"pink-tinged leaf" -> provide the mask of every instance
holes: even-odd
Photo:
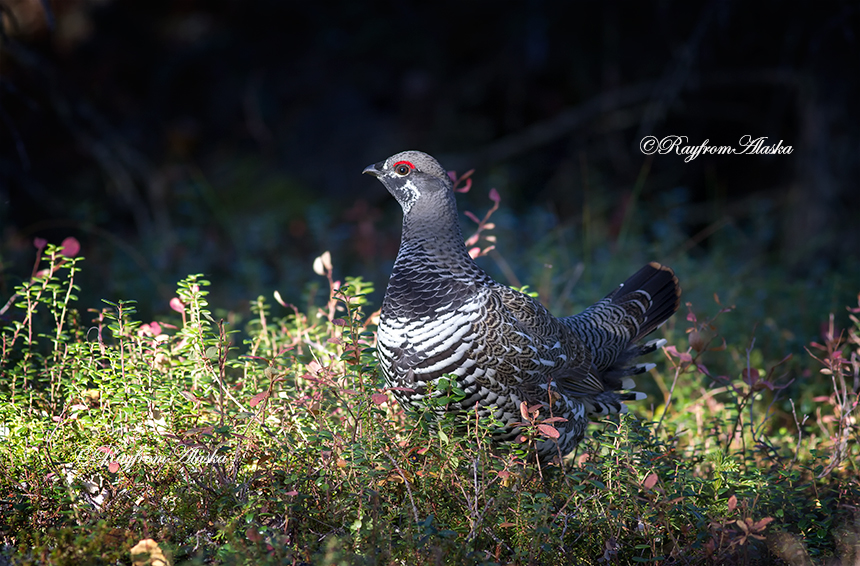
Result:
[[[549,438],[556,439],[560,437],[560,433],[557,429],[550,425],[544,424],[538,424],[537,427],[538,431],[543,435]]]
[[[652,473],[647,476],[643,482],[644,487],[649,490],[653,489],[657,482],[658,481],[658,477],[656,473]]]
[[[331,320],[333,325],[342,327],[347,325],[346,321],[342,318],[338,318],[338,319]]]
[[[261,401],[265,400],[269,396],[269,392],[265,391],[257,394],[252,397],[249,403],[252,408],[257,406]]]
[[[388,401],[388,396],[384,393],[376,393],[371,395],[372,402],[376,405],[381,405]]]
[[[711,376],[707,368],[704,364],[698,363],[697,362],[696,366],[699,371],[705,375]]]
[[[113,474],[117,473],[119,471],[120,467],[119,463],[117,462],[110,462],[108,466],[108,471]]]
[[[568,419],[561,417],[551,417],[543,420],[544,423],[550,423],[548,424],[559,422],[567,422]]]
[[[254,543],[258,543],[263,540],[262,536],[254,527],[250,527],[246,529],[245,534],[248,540]]]
[[[88,410],[88,406],[84,404],[75,404],[71,406],[71,410],[74,411]]]
[[[695,315],[693,312],[689,312],[687,315],[686,320],[692,322],[696,322],[697,320]]]
[[[170,300],[169,305],[171,309],[175,311],[180,313],[184,313],[185,309],[184,305],[178,297],[175,297]]]
[[[161,335],[162,331],[160,324],[154,321],[152,322],[151,322],[149,326],[151,331],[156,335]]]
[[[489,197],[493,202],[498,203],[499,203],[501,199],[499,194],[497,190],[495,188],[491,188],[489,193]]]
[[[113,450],[110,446],[102,446],[97,448],[97,450],[105,454],[112,454]]]
[[[765,529],[768,524],[775,520],[773,517],[767,517],[755,522],[752,526],[752,530],[756,532],[760,532]]]
[[[35,275],[38,278],[45,277],[49,274],[49,270],[47,269],[44,269],[37,271]]]
[[[474,234],[468,238],[465,242],[465,246],[467,247],[472,246],[477,243],[479,239],[479,235],[478,234]]]
[[[469,211],[464,211],[465,216],[466,216],[473,221],[478,224],[480,224],[480,221],[476,215]]]
[[[731,513],[736,509],[737,505],[737,498],[734,494],[729,498],[728,503],[728,512]]]
[[[71,258],[77,256],[80,250],[80,243],[76,238],[72,237],[66,237],[61,244],[62,248],[61,253],[63,256]]]
[[[495,229],[495,224],[491,222],[488,222],[483,225],[483,229],[487,230],[491,230]]]
[[[463,193],[467,193],[470,191],[472,184],[472,180],[470,179],[466,179],[466,180],[463,187],[456,188],[454,192]]]
[[[670,345],[672,346],[665,347],[666,352],[673,356],[678,358],[682,361],[690,362],[692,361],[692,357],[689,353],[685,352],[679,352],[674,345]]]
[[[742,376],[744,380],[747,384],[752,384],[758,381],[760,375],[758,370],[754,368],[745,368],[742,372]]]
[[[44,249],[47,245],[47,240],[43,238],[37,237],[34,240],[34,246],[39,250],[40,250]]]
[[[469,249],[468,253],[472,259],[475,259],[480,256],[481,251],[479,247],[474,247],[470,249]]]
[[[500,523],[499,526],[501,528],[505,528],[516,527],[516,523],[508,522],[502,522],[504,523]]]
[[[508,471],[506,470],[502,470],[497,472],[498,477],[505,479],[509,478],[512,474]]]
[[[529,418],[528,409],[527,405],[525,401],[521,401],[519,407],[522,419],[526,422]]]
[[[292,490],[288,492],[287,491],[285,495],[293,497],[298,495],[298,493],[296,490]]]
[[[451,181],[456,183],[456,182],[458,179],[456,173],[456,171],[452,170],[451,171],[447,171],[447,174]]]

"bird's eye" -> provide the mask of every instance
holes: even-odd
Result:
[[[402,161],[394,164],[393,169],[398,175],[405,176],[409,174],[414,168],[410,162]]]

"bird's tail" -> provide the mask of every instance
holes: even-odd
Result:
[[[579,334],[592,351],[594,364],[605,385],[605,391],[588,399],[587,406],[590,415],[595,416],[626,412],[627,408],[622,401],[643,399],[645,394],[633,391],[635,384],[631,376],[647,372],[655,366],[651,363],[630,364],[635,358],[655,351],[665,345],[666,341],[662,339],[651,340],[643,344],[638,342],[667,321],[679,308],[681,291],[679,282],[672,269],[652,261],[630,277],[611,293],[579,315],[566,319],[570,327]]]

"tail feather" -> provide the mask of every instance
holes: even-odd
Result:
[[[583,399],[588,413],[591,417],[600,417],[608,414],[628,412],[624,402],[644,399],[647,395],[633,390],[636,383],[629,377],[647,372],[656,366],[652,363],[631,364],[632,359],[654,352],[666,344],[666,339],[653,339],[643,344],[637,343],[655,330],[676,312],[680,304],[681,288],[673,270],[653,261],[638,271],[607,296],[581,314],[567,319],[569,325],[582,336],[592,349],[595,364],[605,388],[604,392]],[[620,310],[624,316],[616,317],[611,314]]]
[[[681,290],[678,279],[671,268],[652,261],[629,278],[614,291],[607,296],[613,304],[622,305],[634,301],[640,308],[640,313],[637,322],[639,327],[637,333],[631,338],[631,342],[635,342],[652,332],[676,312],[680,304]],[[647,307],[641,314],[642,297],[643,293],[648,301]]]
[[[607,391],[598,395],[591,397],[582,398],[587,413],[591,418],[602,417],[611,414],[619,414],[628,412],[628,407],[622,402],[643,400],[647,397],[645,393],[634,391],[621,392],[611,391]]]

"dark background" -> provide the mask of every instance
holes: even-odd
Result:
[[[99,299],[137,299],[145,317],[164,312],[179,278],[201,271],[213,282],[213,306],[241,310],[253,297],[278,289],[288,301],[300,301],[309,281],[321,282],[310,269],[314,256],[331,249],[337,276],[362,275],[383,288],[399,242],[399,210],[380,184],[359,174],[363,167],[404,149],[421,149],[437,156],[447,169],[476,169],[474,191],[458,197],[462,207],[482,214],[490,205],[486,191],[496,186],[503,199],[496,217],[500,258],[485,260],[488,269],[507,282],[538,282],[550,262],[584,266],[587,277],[618,257],[628,273],[650,258],[674,262],[688,292],[742,294],[751,271],[777,278],[763,293],[779,294],[782,283],[833,295],[834,305],[844,305],[860,285],[833,288],[828,282],[857,270],[860,160],[860,5],[856,2],[593,2],[354,2],[87,0],[0,0],[4,15],[0,77],[0,303],[31,273],[37,235],[55,243],[75,235],[86,258],[80,278],[83,307],[99,306]],[[687,164],[681,155],[644,156],[638,146],[643,136],[687,135],[690,144],[737,145],[743,134],[794,147],[791,155],[702,156]],[[570,293],[570,272],[560,268],[558,288]]]

